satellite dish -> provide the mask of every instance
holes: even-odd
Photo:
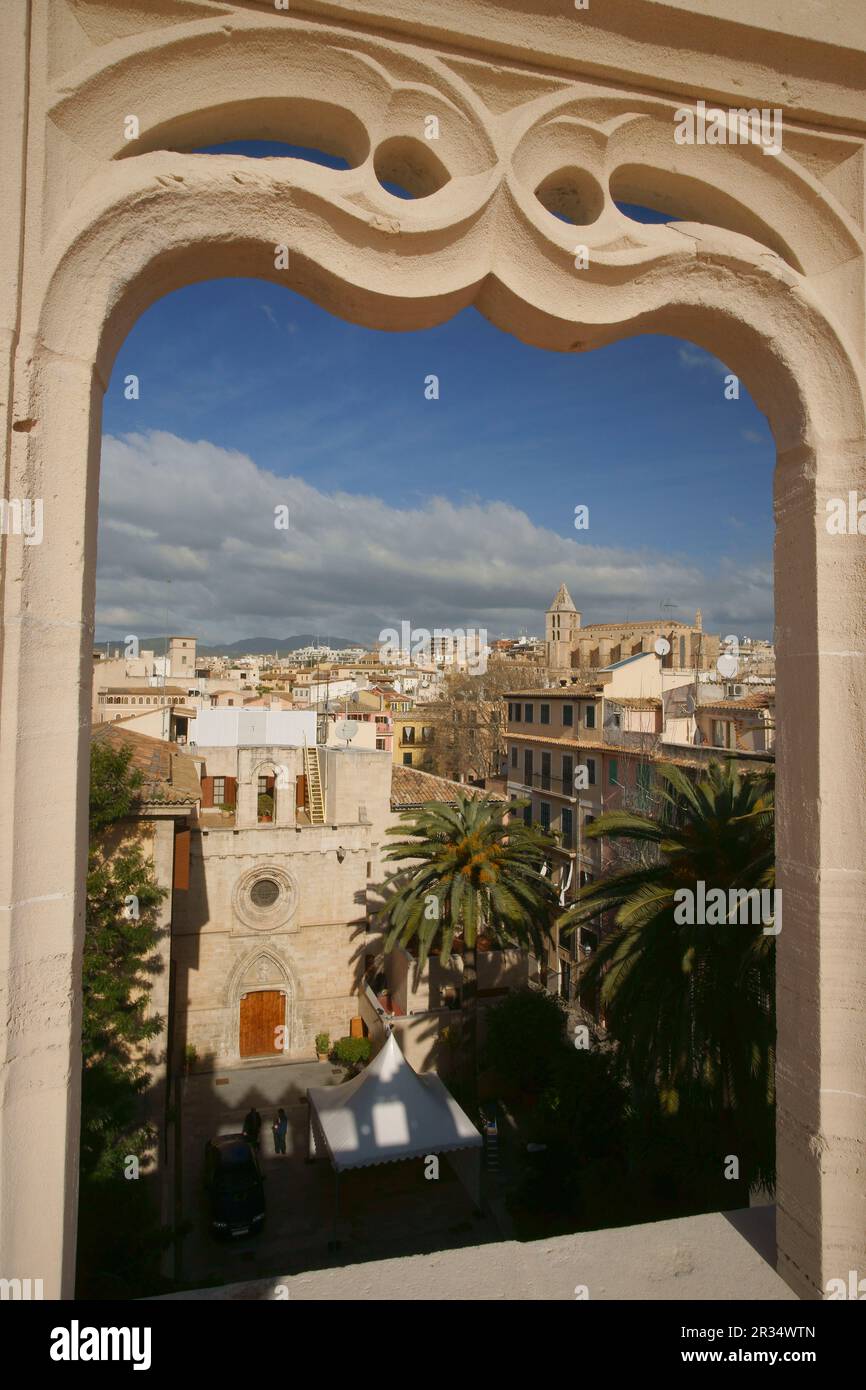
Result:
[[[336,736],[340,739],[345,739],[348,743],[358,733],[360,726],[359,722],[345,719],[335,721],[334,727]]]

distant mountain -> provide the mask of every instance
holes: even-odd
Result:
[[[228,644],[197,645],[197,653],[210,656],[219,655],[232,655],[239,656],[277,653],[284,656],[301,648],[314,645],[335,650],[356,647],[365,645],[355,640],[339,637],[331,637],[308,633],[304,633],[281,639],[270,637],[257,637],[244,639]]]
[[[350,639],[301,633],[287,638],[263,637],[246,638],[232,643],[197,644],[196,654],[206,656],[224,656],[271,655],[277,652],[281,657],[304,647],[313,645],[324,646],[337,650],[365,645]],[[140,650],[151,650],[158,655],[163,655],[167,643],[164,636],[139,637]],[[107,644],[112,651],[116,648],[123,649],[124,643],[119,639],[110,639]],[[96,644],[100,648],[107,646],[104,640]]]

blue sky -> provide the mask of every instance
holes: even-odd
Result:
[[[175,626],[212,640],[319,630],[370,641],[392,617],[426,625],[486,624],[491,632],[543,628],[543,609],[563,579],[587,621],[653,616],[669,601],[687,618],[701,605],[708,628],[772,636],[772,443],[768,426],[741,383],[739,401],[724,399],[724,367],[692,344],[648,335],[582,355],[546,353],[508,337],[471,308],[441,327],[413,334],[389,334],[342,322],[291,292],[262,281],[221,280],[188,287],[157,302],[139,319],[118,355],[105,401],[97,636],[161,631],[167,604]],[[292,537],[271,535],[267,501],[284,495],[293,505]],[[589,531],[574,531],[574,506],[589,505]],[[140,380],[140,399],[125,400],[124,380],[132,372]],[[166,491],[188,510],[181,528],[166,503]],[[190,498],[210,490],[206,527]],[[425,399],[425,378],[439,376],[439,400]],[[244,509],[262,487],[253,522]],[[347,579],[346,548],[357,553]]]

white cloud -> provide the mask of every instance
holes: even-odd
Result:
[[[267,304],[261,304],[260,306],[263,312],[273,327],[280,331],[284,331],[271,305]],[[285,325],[285,332],[291,335],[297,331],[298,326],[293,320],[288,320]]]
[[[678,358],[682,366],[688,369],[712,370],[718,374],[724,376],[728,374],[728,368],[717,357],[690,343],[683,343],[678,348]]]
[[[103,440],[97,609],[98,628],[153,636],[169,627],[195,633],[204,642],[255,636],[283,637],[305,631],[369,641],[404,619],[423,627],[484,626],[492,636],[524,627],[541,634],[545,608],[564,579],[586,621],[656,616],[662,596],[675,595],[682,618],[702,607],[707,628],[767,629],[772,622],[772,581],[768,571],[743,571],[725,561],[723,583],[694,562],[652,550],[634,551],[592,544],[589,531],[576,540],[535,524],[526,513],[505,502],[432,497],[412,509],[399,509],[377,496],[322,492],[298,477],[283,478],[259,468],[248,456],[204,441],[187,441],[162,431]],[[275,529],[275,507],[289,506],[290,530]]]

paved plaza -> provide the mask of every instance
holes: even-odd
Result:
[[[182,1276],[186,1284],[224,1283],[466,1245],[476,1245],[500,1238],[500,1229],[491,1215],[480,1217],[444,1157],[440,1160],[438,1181],[425,1178],[423,1160],[387,1163],[345,1174],[340,1179],[339,1249],[328,1249],[334,1233],[334,1174],[326,1158],[307,1163],[307,1087],[340,1084],[345,1072],[326,1063],[279,1062],[190,1076],[183,1082],[181,1187],[183,1216],[193,1227],[183,1241]],[[207,1206],[201,1187],[204,1146],[213,1135],[239,1132],[251,1104],[262,1116],[260,1159],[265,1180],[266,1222],[261,1234],[228,1242],[215,1240],[208,1232]],[[271,1124],[281,1104],[289,1117],[285,1157],[275,1154]]]

